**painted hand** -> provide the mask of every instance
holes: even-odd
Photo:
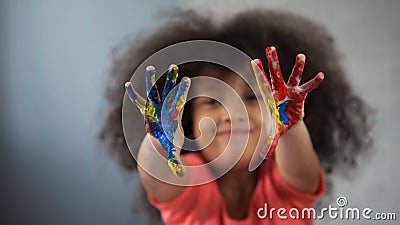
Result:
[[[146,69],[146,81],[147,99],[145,100],[138,94],[131,83],[127,82],[125,86],[126,91],[130,99],[139,109],[144,117],[147,132],[159,141],[168,154],[167,158],[169,166],[175,175],[183,176],[184,174],[181,162],[179,160],[179,153],[180,149],[175,148],[174,143],[174,138],[178,127],[179,119],[179,115],[182,110],[185,103],[190,84],[190,79],[186,77],[182,79],[178,87],[175,88],[178,74],[178,67],[172,64],[169,69],[161,98],[160,97],[156,84],[155,77],[156,69],[152,66],[148,66]]]
[[[280,68],[277,52],[275,47],[267,47],[266,52],[271,80],[272,87],[263,68],[261,60],[257,59],[253,60],[252,63],[253,70],[256,76],[258,84],[264,95],[270,95],[269,90],[272,91],[273,100],[267,100],[267,104],[272,112],[272,118],[276,120],[276,131],[270,146],[264,154],[268,153],[267,158],[271,156],[277,145],[279,137],[285,134],[293,126],[303,119],[304,115],[304,102],[308,93],[317,88],[324,78],[324,74],[320,72],[311,80],[299,87],[304,67],[305,61],[305,55],[301,54],[297,55],[294,67],[287,83],[284,82]]]

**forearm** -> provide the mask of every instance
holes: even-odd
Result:
[[[290,185],[301,191],[312,193],[315,192],[319,184],[319,177],[320,165],[318,157],[313,147],[311,139],[305,123],[301,120],[285,134],[279,139],[277,150],[275,153],[278,168],[284,180]]]
[[[147,192],[151,194],[157,201],[162,202],[167,202],[172,200],[178,196],[184,190],[184,186],[178,186],[169,184],[163,181],[173,181],[177,179],[187,179],[188,176],[178,177],[172,173],[166,162],[167,154],[165,150],[158,141],[158,140],[153,137],[146,135],[143,140],[139,150],[138,157],[138,169],[142,183]]]

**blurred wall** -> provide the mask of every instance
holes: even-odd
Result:
[[[1,200],[3,208],[0,219],[0,224],[146,224],[146,218],[141,214],[132,214],[132,201],[138,184],[136,175],[124,174],[115,162],[99,151],[96,136],[101,123],[103,91],[111,62],[111,49],[127,38],[140,33],[145,34],[159,24],[154,16],[161,9],[170,9],[177,6],[186,8],[209,9],[216,11],[220,17],[248,8],[261,7],[284,9],[302,14],[327,26],[336,39],[338,48],[344,55],[343,61],[356,91],[378,110],[376,121],[375,152],[370,158],[363,159],[363,164],[351,179],[335,178],[336,196],[346,196],[351,206],[369,207],[377,211],[397,212],[400,217],[400,182],[396,173],[400,168],[397,162],[400,158],[399,147],[398,117],[400,97],[398,87],[400,83],[398,57],[400,50],[399,1],[392,0],[378,1],[367,0],[327,1],[308,0],[304,1],[231,1],[228,8],[226,3],[215,1],[180,1],[176,0],[150,1],[93,1],[10,0],[1,2],[0,80],[1,120],[1,161],[0,166],[2,178]],[[370,224],[369,221],[350,221],[339,221],[343,224]],[[316,224],[336,224],[338,221],[324,220]],[[383,224],[397,224],[393,221]]]
[[[156,11],[166,7],[173,7],[175,3],[171,1],[63,1],[41,0],[27,1],[1,1],[1,94],[2,134],[1,153],[5,175],[2,184],[2,202],[5,206],[5,211],[1,211],[0,224],[132,224],[135,219],[132,210],[134,195],[137,180],[122,172],[116,163],[98,149],[99,145],[96,136],[103,121],[101,103],[104,99],[104,91],[112,57],[111,50],[125,39],[137,34],[149,32],[157,23],[154,16]]]

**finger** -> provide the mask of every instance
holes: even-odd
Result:
[[[252,68],[254,73],[256,77],[257,82],[260,87],[268,87],[270,91],[271,90],[271,86],[269,82],[268,78],[263,67],[262,63],[260,59],[256,59],[251,61]]]
[[[286,95],[286,90],[284,81],[282,75],[279,63],[277,52],[275,47],[271,46],[266,48],[266,56],[268,60],[269,70],[271,76],[272,90],[276,92],[275,97],[279,100],[283,100]]]
[[[155,67],[150,65],[146,67],[146,91],[147,95],[148,95],[152,88],[155,84],[155,75],[156,71]]]
[[[171,64],[168,71],[167,76],[167,78],[164,87],[162,95],[162,100],[163,102],[170,91],[171,91],[176,84],[176,82],[178,75],[179,70],[177,66],[175,64]]]
[[[308,93],[317,88],[323,80],[324,78],[324,74],[323,72],[319,72],[314,78],[301,86],[299,87],[301,88],[303,92]]]
[[[304,70],[305,60],[306,58],[304,54],[298,54],[296,57],[295,65],[294,66],[291,74],[288,81],[288,86],[294,87],[292,86],[298,86],[301,80],[303,71]]]
[[[179,86],[179,88],[171,105],[171,108],[180,111],[182,110],[184,105],[186,102],[187,95],[190,87],[191,81],[188,77],[184,77],[180,83]]]
[[[186,101],[188,91],[190,86],[190,78],[184,77],[178,87],[175,87],[169,95],[168,94],[164,102],[163,107],[161,111],[162,117],[162,125],[168,137],[173,138],[173,135],[177,129],[178,125],[178,117],[180,112],[181,112]]]
[[[160,103],[160,99],[158,91],[156,84],[155,77],[156,70],[154,66],[147,66],[146,69],[146,87],[147,97],[156,105]]]
[[[139,109],[142,114],[144,114],[145,103],[146,103],[145,101],[137,92],[133,87],[134,86],[130,83],[132,82],[126,82],[125,85],[125,89],[132,103],[134,103]]]

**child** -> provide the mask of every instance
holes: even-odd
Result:
[[[220,41],[241,49],[253,58],[263,59],[265,46],[274,45],[279,51],[281,69],[286,81],[291,73],[292,62],[298,52],[304,52],[308,61],[303,74],[303,80],[308,81],[317,71],[324,71],[327,75],[325,80],[318,89],[310,93],[304,106],[306,114],[304,121],[298,120],[297,125],[288,130],[280,139],[275,153],[253,172],[247,170],[250,155],[254,149],[252,138],[258,133],[250,133],[248,144],[243,157],[229,172],[215,181],[205,185],[190,187],[174,186],[158,181],[141,171],[142,180],[149,195],[150,201],[160,209],[166,224],[232,224],[236,223],[247,224],[280,224],[289,223],[310,224],[312,220],[280,220],[275,217],[271,220],[257,218],[256,211],[266,203],[271,207],[312,207],[316,199],[324,190],[324,182],[317,157],[313,150],[315,148],[327,173],[331,173],[337,165],[346,165],[355,166],[357,155],[366,149],[367,144],[365,140],[369,127],[367,122],[368,109],[360,99],[354,95],[344,77],[344,73],[337,61],[337,54],[334,48],[332,39],[323,28],[308,21],[301,17],[286,13],[259,10],[239,14],[220,24],[213,24],[210,20],[201,17],[192,12],[180,13],[182,20],[173,20],[165,27],[161,28],[147,39],[145,43],[131,52],[128,59],[135,59],[136,64],[129,68],[115,67],[119,70],[125,70],[123,77],[117,77],[120,84],[125,80],[129,80],[131,73],[143,59],[158,50],[171,44],[187,40],[206,39]],[[230,119],[220,119],[227,115],[218,103],[206,98],[197,98],[185,105],[182,124],[186,137],[196,138],[199,136],[197,124],[204,115],[223,122],[217,123],[229,128],[226,124]],[[191,74],[208,73],[212,76],[230,77],[223,80],[231,85],[239,93],[249,112],[250,128],[259,132],[260,128],[258,105],[253,103],[255,97],[241,80],[223,69],[181,65],[182,74]],[[187,164],[199,164],[211,161],[220,154],[218,150],[226,148],[226,135],[219,136],[217,131],[217,137],[210,145],[199,153],[190,153],[182,157]],[[122,136],[121,129],[116,129],[121,106],[116,106],[116,112],[112,113],[108,125],[103,129],[103,134],[109,134],[112,130],[115,138]],[[123,93],[111,92],[111,97],[122,96]],[[146,147],[152,147],[143,143],[140,155]],[[156,145],[158,140],[151,140]],[[307,128],[311,134],[309,138]],[[229,136],[233,133],[225,132]]]

